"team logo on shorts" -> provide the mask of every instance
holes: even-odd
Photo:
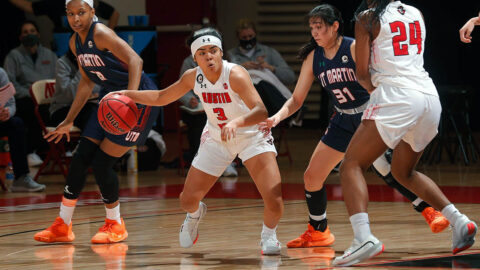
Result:
[[[406,14],[405,13],[405,10],[403,6],[399,6],[397,9],[398,12],[402,15]]]
[[[343,55],[341,59],[343,61],[341,62],[345,64],[346,63],[348,63],[348,56],[347,55]]]
[[[202,74],[198,74],[196,78],[196,80],[199,84],[203,84],[202,83],[204,79]]]
[[[88,47],[91,48],[93,47],[93,43],[90,39],[90,41],[88,41]]]

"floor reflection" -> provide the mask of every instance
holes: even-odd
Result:
[[[91,245],[91,249],[102,258],[105,262],[105,269],[110,270],[116,270],[125,269],[125,259],[128,249],[128,245],[124,243],[115,243],[113,244]]]
[[[40,259],[45,260],[52,264],[53,267],[50,269],[61,270],[68,270],[73,269],[73,256],[75,251],[75,247],[71,244],[60,244],[58,245],[52,245],[42,246],[35,250],[35,256]]]

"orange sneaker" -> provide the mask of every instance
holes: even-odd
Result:
[[[105,223],[93,237],[92,236],[91,242],[95,244],[103,244],[114,243],[122,241],[128,237],[128,233],[125,227],[125,222],[121,219],[122,224],[118,224],[115,220],[105,219]]]
[[[449,222],[440,212],[431,207],[427,207],[422,211],[422,215],[425,219],[429,225],[433,233],[437,233],[441,232],[446,228],[448,227],[450,223]]]
[[[288,248],[300,248],[317,247],[328,246],[334,244],[335,239],[334,235],[330,231],[328,227],[324,232],[317,231],[308,223],[308,229],[299,237],[295,239],[288,242],[287,245]]]
[[[71,242],[76,238],[72,230],[72,226],[73,222],[71,222],[69,226],[65,224],[62,218],[57,217],[52,225],[48,228],[42,231],[35,234],[33,238],[37,241],[50,243],[57,242]]]

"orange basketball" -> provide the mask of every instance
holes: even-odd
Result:
[[[108,132],[115,135],[120,135],[128,133],[136,124],[138,120],[138,111],[136,105],[133,100],[128,97],[123,95],[119,95],[115,94],[106,98],[104,98],[100,101],[98,110],[97,115],[99,122],[103,129]]]

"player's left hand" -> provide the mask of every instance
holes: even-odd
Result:
[[[222,141],[228,141],[234,138],[235,138],[236,134],[237,125],[233,122],[235,121],[231,121],[222,127],[221,133],[221,137]]]

